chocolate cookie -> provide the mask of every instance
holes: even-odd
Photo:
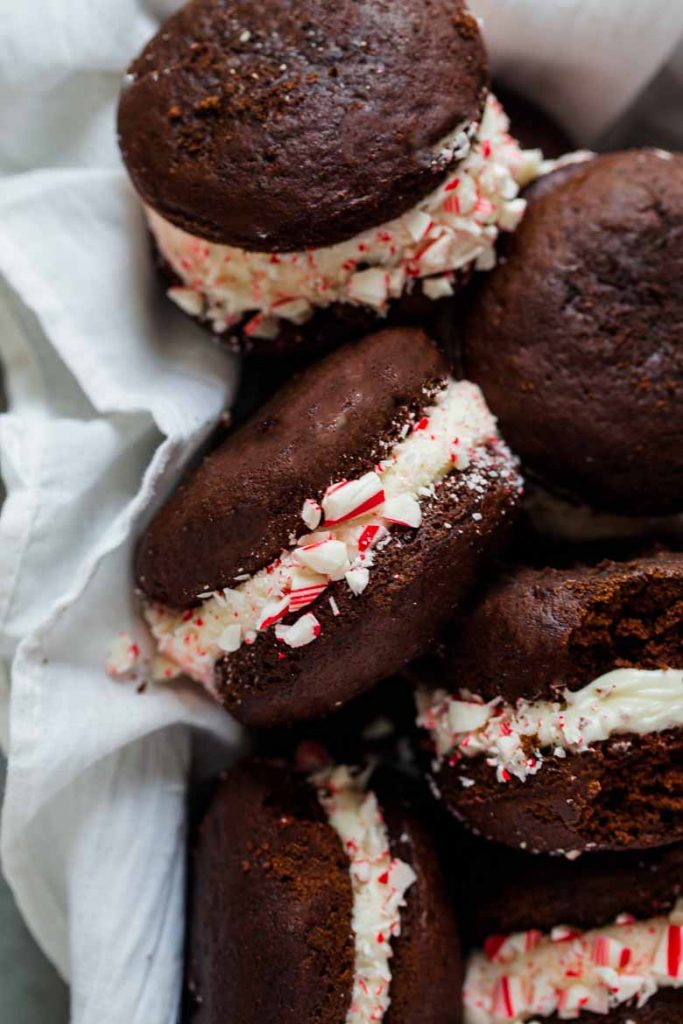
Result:
[[[558,852],[653,847],[683,838],[683,555],[663,553],[654,557],[573,570],[520,570],[495,584],[461,628],[447,639],[439,692],[428,689],[420,695],[421,721],[435,744],[434,784],[449,808],[471,827],[491,839],[536,851]]]
[[[399,1024],[420,1018],[431,1024],[457,1024],[460,1019],[458,992],[462,971],[457,933],[432,845],[413,811],[396,796],[376,798],[374,783],[344,768],[325,769],[311,778],[296,775],[282,762],[250,761],[231,771],[220,787],[202,825],[194,860],[188,968],[196,1024],[285,1024],[310,1020],[325,1024],[371,1021]]]
[[[246,0],[194,0],[167,21],[130,68],[118,111],[122,152],[133,181],[144,200],[177,226],[201,237],[255,251],[290,251],[335,244],[402,213],[439,184],[449,161],[438,152],[444,137],[480,120],[487,86],[486,57],[478,26],[461,1],[369,0],[337,3],[302,0],[286,5],[268,0],[257,7]]]
[[[683,348],[680,343],[683,326],[683,155],[646,150],[605,155],[586,162],[545,183],[533,199],[520,231],[511,239],[503,261],[480,290],[466,325],[466,370],[480,384],[508,440],[530,470],[549,487],[599,509],[628,515],[672,513],[683,509]]]
[[[382,332],[336,352],[295,379],[203,463],[152,522],[141,541],[135,566],[138,583],[147,600],[146,615],[161,654],[208,687],[241,722],[268,727],[324,714],[387,677],[425,649],[469,593],[488,556],[503,543],[521,488],[514,462],[475,386],[451,379],[442,356],[424,333],[407,329]]]
[[[345,311],[350,306],[374,319],[385,317],[394,303],[422,295],[427,305],[455,293],[473,265],[490,267],[499,230],[512,230],[524,211],[517,189],[538,171],[538,154],[524,155],[510,136],[504,111],[488,93],[486,57],[478,25],[461,0],[389,0],[268,2],[257,7],[246,0],[194,0],[168,21],[131,66],[119,104],[119,136],[124,161],[143,201],[162,265],[171,279],[170,296],[184,311],[206,322],[212,330],[248,348],[279,352],[321,337],[327,311],[336,331],[347,337],[355,319]]]
[[[464,992],[464,1024],[497,1024],[504,1021],[603,1021],[608,1024],[669,1024],[683,1018],[683,848],[679,845],[648,853],[586,856],[573,863],[553,858],[532,858],[486,844],[478,844],[470,853],[474,855],[474,870],[463,864],[467,891],[462,894],[469,911],[468,928],[475,947],[468,961]]]

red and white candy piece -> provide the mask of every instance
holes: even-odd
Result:
[[[408,494],[403,494],[386,500],[381,510],[382,518],[390,522],[407,527],[418,528],[422,520],[422,515],[419,503],[414,497]]]
[[[305,646],[317,639],[321,632],[321,625],[312,613],[306,613],[290,626],[280,624],[275,627],[275,637],[293,648]]]
[[[311,530],[315,530],[321,522],[322,514],[321,506],[314,500],[309,498],[304,501],[301,513],[301,517],[306,526]]]
[[[431,216],[422,210],[413,210],[404,216],[404,224],[413,241],[418,242],[425,238],[433,223]]]
[[[467,701],[451,700],[448,705],[449,724],[454,734],[475,732],[485,726],[491,716],[491,708],[488,704],[484,704]]]
[[[220,649],[225,653],[233,653],[239,649],[242,643],[242,631],[240,626],[236,624],[231,624],[225,628],[218,638],[217,643]]]
[[[375,471],[371,471],[356,480],[339,482],[328,488],[322,501],[322,506],[325,516],[326,526],[332,526],[356,518],[365,514],[384,503],[384,493],[379,475]]]
[[[617,969],[624,969],[630,962],[632,955],[632,950],[616,940],[605,936],[599,936],[594,942],[591,951],[591,961],[598,967],[611,967]]]
[[[356,543],[359,552],[362,553],[374,545],[387,534],[386,528],[379,524],[371,524],[364,527],[359,535]]]
[[[653,969],[656,974],[677,980],[683,978],[683,925],[670,924],[666,928],[656,951],[653,963]]]
[[[182,310],[187,314],[191,316],[198,316],[203,312],[204,306],[204,301],[202,297],[198,292],[191,288],[178,286],[170,288],[167,293],[169,298]]]
[[[492,1012],[494,1017],[502,1019],[516,1020],[526,1007],[527,1003],[522,978],[515,976],[501,976],[497,981],[494,988],[492,1002]]]
[[[286,615],[289,608],[290,599],[288,595],[279,600],[267,603],[264,607],[262,611],[256,627],[259,631],[264,630],[275,624]]]
[[[354,595],[358,596],[364,591],[368,584],[369,580],[369,569],[361,567],[357,567],[348,571],[345,575],[346,582]]]
[[[575,928],[563,925],[552,927],[550,934],[550,938],[553,943],[561,943],[571,941],[581,936],[581,931]]]
[[[288,320],[296,324],[301,324],[310,316],[311,310],[310,302],[302,298],[287,297],[273,303],[272,310],[277,313],[278,317]]]
[[[578,1016],[579,1012],[588,1008],[594,993],[588,988],[580,983],[576,983],[565,989],[560,990],[558,994],[558,1011],[566,1017],[569,1014],[574,1014]]]
[[[603,993],[605,1006],[609,1001],[608,995],[614,996],[620,1002],[625,1002],[644,992],[648,986],[645,978],[637,975],[620,974],[613,967],[597,967],[595,973],[602,983],[603,987],[597,991]],[[595,1009],[592,1004],[586,1008]]]
[[[116,677],[125,675],[133,670],[140,657],[140,647],[129,634],[121,632],[110,644],[106,662],[106,670],[109,675]]]
[[[484,945],[484,951],[489,961],[497,963],[508,963],[521,954],[528,953],[536,947],[542,938],[541,932],[537,930],[528,930],[528,931],[501,936],[494,935],[487,938]]]
[[[323,541],[302,546],[294,550],[293,554],[296,561],[306,568],[335,580],[341,578],[349,567],[346,545],[341,540],[328,539]]]
[[[386,303],[388,297],[389,281],[386,271],[376,268],[371,268],[354,273],[349,281],[348,290],[351,299],[380,310]]]
[[[290,575],[289,611],[294,612],[299,610],[316,600],[324,591],[328,584],[328,579],[318,574],[304,570],[294,569]]]

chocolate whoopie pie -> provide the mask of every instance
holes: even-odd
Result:
[[[296,0],[285,5],[277,0],[194,0],[167,21],[130,68],[120,100],[118,127],[123,160],[142,199],[160,260],[171,281],[170,298],[217,332],[270,352],[286,350],[306,336],[318,341],[331,333],[360,336],[400,301],[402,314],[422,316],[431,304],[454,293],[472,265],[490,268],[498,232],[514,229],[525,210],[518,188],[538,172],[540,153],[523,153],[508,132],[508,121],[499,103],[489,95],[486,55],[477,22],[461,0]]]
[[[428,1024],[459,1024],[462,968],[457,932],[435,854],[419,818],[395,791],[375,793],[373,780],[342,767],[324,769],[311,777],[296,774],[283,762],[249,761],[230,772],[216,794],[200,830],[194,861],[189,944],[189,981],[195,1004],[194,1024],[299,1024],[310,1021],[319,1024],[408,1024],[419,1019]]]
[[[504,259],[479,290],[465,329],[467,375],[479,383],[508,440],[529,470],[547,487],[597,509],[625,515],[666,515],[683,509],[683,155],[645,149],[605,155],[557,172],[532,187],[529,211],[507,248]]]
[[[271,726],[324,714],[386,678],[424,650],[467,596],[488,558],[504,541],[521,489],[515,461],[499,436],[478,389],[466,381],[453,381],[439,349],[420,331],[407,329],[382,332],[339,350],[301,374],[219,447],[181,487],[148,527],[138,548],[136,571],[138,584],[146,599],[145,614],[161,654],[208,688],[238,719],[250,725]]]
[[[436,750],[432,781],[446,804],[465,823],[488,838],[534,851],[557,852],[651,847],[683,839],[683,554],[664,553],[624,563],[605,562],[592,568],[519,570],[494,584],[459,630],[447,638],[444,662],[436,676],[440,689],[420,692],[420,724],[429,731]]]
[[[464,1024],[493,1024],[572,1020],[610,1024],[676,1024],[683,1019],[683,848],[680,844],[649,852],[587,855],[572,863],[554,858],[532,858],[488,844],[479,844],[474,852],[474,871],[463,871],[469,888],[463,895],[469,909],[468,930],[473,948],[468,960],[464,988]]]

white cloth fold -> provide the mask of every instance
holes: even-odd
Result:
[[[34,0],[29,5],[0,0],[0,276],[0,350],[5,368],[10,411],[0,417],[0,459],[8,496],[0,516],[0,740],[9,752],[9,769],[1,835],[3,866],[32,931],[72,986],[72,1017],[76,1024],[171,1024],[176,1019],[181,957],[186,785],[193,752],[228,760],[239,744],[239,731],[227,716],[190,686],[149,687],[145,692],[107,677],[103,667],[109,640],[120,630],[140,633],[130,587],[130,552],[141,522],[205,439],[235,390],[236,364],[165,301],[155,279],[140,211],[117,157],[114,127],[116,95],[122,69],[177,2],[166,0]],[[665,62],[683,28],[683,7],[675,0],[636,5],[625,0],[476,0],[497,69],[510,83],[539,98],[585,141],[606,127]]]

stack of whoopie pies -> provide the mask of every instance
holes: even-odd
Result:
[[[154,652],[152,675],[165,683],[181,673],[194,679],[251,732],[256,752],[221,779],[197,830],[191,889],[186,1016],[199,1024],[486,1024],[595,1019],[611,1024],[677,1024],[683,1017],[683,558],[676,548],[683,515],[683,156],[655,150],[556,156],[571,144],[547,118],[511,95],[512,123],[490,86],[480,25],[460,0],[193,0],[169,20],[129,68],[119,107],[120,141],[169,298],[267,376],[272,363],[282,386],[212,448],[149,523],[136,550],[135,577]]]

